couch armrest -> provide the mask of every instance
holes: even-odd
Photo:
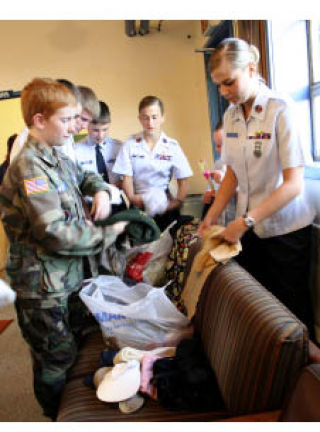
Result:
[[[320,422],[320,364],[313,364],[304,368],[286,404],[282,415],[279,421],[288,422]]]

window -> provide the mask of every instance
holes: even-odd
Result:
[[[311,116],[310,89],[310,78],[308,54],[307,21],[303,20],[288,21],[282,20],[273,20],[268,22],[268,35],[270,83],[271,87],[276,90],[290,95],[296,104],[299,120],[300,131],[307,159],[311,163],[312,161],[311,156],[313,152],[312,139]]]
[[[310,94],[311,102],[312,122],[312,126],[314,145],[314,156],[315,160],[320,160],[320,21],[310,21],[308,24],[309,50],[310,68]]]
[[[273,20],[268,22],[268,36],[269,58],[270,81],[271,85],[274,89],[288,93],[296,102],[298,111],[300,128],[303,144],[310,161],[320,161],[320,21],[313,21],[297,20],[293,21]]]

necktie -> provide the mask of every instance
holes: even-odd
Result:
[[[98,172],[103,176],[104,182],[105,180],[108,184],[109,182],[109,176],[108,178],[107,168],[102,154],[101,151],[99,144],[97,144],[95,148],[96,148],[96,160]]]

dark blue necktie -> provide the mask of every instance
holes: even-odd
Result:
[[[109,183],[109,179],[106,165],[102,154],[101,151],[99,144],[97,144],[95,148],[96,150],[96,161],[98,172],[103,176],[104,182],[105,180],[108,184]]]

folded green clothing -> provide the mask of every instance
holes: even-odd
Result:
[[[143,211],[138,209],[127,209],[119,212],[103,220],[94,223],[98,226],[106,226],[115,224],[117,222],[123,221],[127,221],[130,223],[125,227],[125,232],[128,236],[132,246],[135,246],[151,242],[159,238],[161,234],[161,232],[154,220]]]

